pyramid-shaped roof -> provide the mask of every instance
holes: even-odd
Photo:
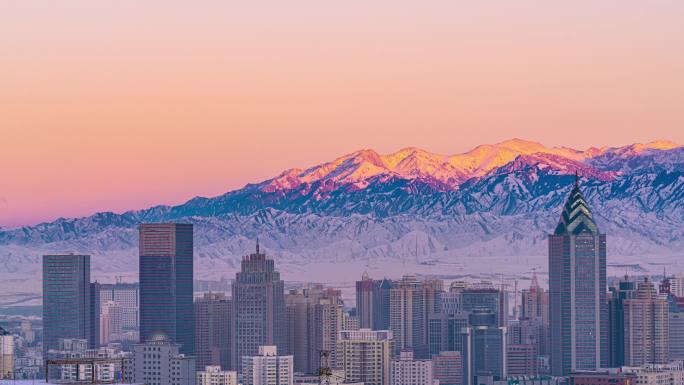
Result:
[[[590,209],[580,190],[578,180],[577,180],[573,189],[570,194],[566,203],[563,208],[560,220],[555,230],[555,235],[576,235],[586,231],[596,235],[600,234],[598,228],[594,220]]]

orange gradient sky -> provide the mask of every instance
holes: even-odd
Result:
[[[159,204],[178,204],[196,195],[213,196],[275,175],[285,168],[309,166],[364,147],[387,153],[409,145],[448,155],[465,151],[476,145],[515,137],[581,148],[665,139],[684,142],[684,1],[512,1],[472,2],[444,1],[304,1],[242,2],[218,1],[58,1],[12,0],[0,3],[0,226],[13,226],[110,210],[119,212]]]

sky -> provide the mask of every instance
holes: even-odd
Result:
[[[305,1],[241,2],[219,1],[65,1],[11,0],[0,3],[0,226],[18,226],[106,211],[120,212],[162,204],[179,204],[195,196],[214,196],[276,175],[286,168],[310,166],[362,148],[372,148],[385,154],[410,145],[443,154],[462,153],[479,144],[497,142],[515,137],[571,147],[610,146],[661,139],[684,142],[684,1],[548,1]]]

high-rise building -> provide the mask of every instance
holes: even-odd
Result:
[[[454,313],[443,313],[431,314],[428,319],[429,351],[430,357],[444,351],[462,351],[462,329],[468,326],[468,312],[456,312]]]
[[[339,331],[344,330],[345,314],[340,290],[330,288],[323,288],[320,284],[301,290],[293,290],[285,296],[286,308],[286,333],[284,353],[294,355],[294,367],[296,372],[303,373],[317,373],[319,368],[319,351],[329,351],[329,366],[335,367],[335,349]]]
[[[6,330],[0,326],[0,380],[14,379],[14,336],[12,335]]]
[[[600,233],[589,208],[579,188],[578,178],[563,208],[560,220],[553,234],[549,234],[549,302],[551,349],[550,354],[552,375],[563,376],[578,370],[596,370],[608,366],[608,310],[606,296],[606,235]]]
[[[377,330],[390,330],[390,324],[391,290],[393,285],[392,281],[386,278],[384,278],[378,282],[378,304],[377,311],[375,315],[376,320],[375,325]]]
[[[461,303],[461,292],[467,288],[468,288],[468,283],[464,281],[455,281],[451,283],[448,291],[442,294],[441,299],[441,313],[450,314],[454,314],[462,310]]]
[[[104,306],[107,302],[112,301],[117,303],[121,310],[121,326],[124,331],[139,331],[139,283],[117,283],[115,284],[100,284],[100,296],[101,306]]]
[[[534,274],[529,289],[522,290],[521,297],[522,301],[521,314],[521,319],[541,319],[543,323],[548,324],[549,320],[549,296],[548,291],[540,287],[537,278],[536,274]]]
[[[143,383],[149,385],[195,385],[196,377],[196,365],[194,357],[183,355],[180,351],[180,345],[173,342],[163,334],[158,334],[153,336],[144,343],[134,345],[133,352],[132,366],[127,367],[125,378],[133,383]]]
[[[266,256],[266,254],[261,252],[257,241],[256,252],[243,257],[241,263],[241,271],[237,273],[232,287],[233,301],[233,326],[232,330],[233,342],[232,358],[235,364],[233,367],[239,370],[242,363],[242,357],[250,357],[258,354],[260,346],[277,346],[282,350],[285,346],[285,326],[284,282],[280,278],[280,274],[275,268],[274,260]]]
[[[483,308],[476,308],[469,314],[469,327],[464,329],[463,338],[463,385],[470,385],[477,384],[477,376],[492,376],[494,380],[503,380],[507,375],[507,343],[506,328],[498,326],[499,321],[496,314],[489,309]]]
[[[428,358],[429,354],[428,327],[428,321],[430,314],[434,314],[440,311],[439,297],[441,281],[420,281],[414,276],[406,275],[401,280],[394,283],[390,291],[390,329],[393,333],[394,339],[394,352],[397,356],[401,350],[412,350],[416,358]]]
[[[668,344],[669,348],[669,360],[684,360],[684,312],[675,312],[671,311],[668,316],[669,320],[669,338]]]
[[[258,349],[258,355],[252,356],[242,356],[242,385],[294,385],[294,381],[293,356],[278,356],[276,346],[260,346]]]
[[[497,321],[497,326],[503,327],[507,326],[508,314],[508,305],[507,294],[504,290],[495,288],[489,284],[482,284],[479,286],[471,287],[461,290],[460,306],[463,311],[471,312],[475,309],[487,308],[494,313]]]
[[[224,370],[230,369],[232,364],[230,355],[231,351],[231,336],[232,314],[233,307],[232,300],[223,293],[204,293],[203,297],[196,299],[194,304],[195,312],[195,355],[198,371],[206,367],[212,367],[217,366]]]
[[[608,301],[608,314],[609,334],[608,338],[609,350],[609,367],[622,367],[625,363],[625,348],[624,343],[625,339],[624,310],[624,301],[633,297],[636,289],[635,283],[626,276],[616,286],[610,288],[610,295]]]
[[[433,367],[433,375],[434,379],[439,381],[439,385],[461,385],[462,383],[463,360],[459,351],[443,351],[436,355],[433,355],[432,359]]]
[[[367,385],[390,385],[390,365],[392,346],[392,332],[387,330],[375,331],[368,329],[362,329],[354,331],[340,331],[340,338],[337,342],[337,367],[344,370],[346,382],[361,382]]]
[[[100,340],[102,344],[106,344],[110,342],[119,340],[123,330],[122,327],[122,314],[120,305],[114,301],[106,301],[108,302],[101,306],[100,329]]]
[[[49,349],[59,349],[59,338],[77,338],[87,340],[91,348],[99,344],[99,335],[95,336],[91,334],[98,328],[92,328],[91,323],[96,318],[93,313],[99,314],[99,305],[92,309],[90,277],[90,255],[43,255],[43,347],[45,358]]]
[[[379,291],[380,286],[379,282],[370,278],[367,272],[364,272],[361,280],[356,282],[356,307],[359,320],[359,328],[376,329],[380,325],[376,325],[379,319],[380,306]]]
[[[206,366],[203,370],[197,371],[197,378],[196,385],[238,385],[238,379],[237,372],[233,371],[228,371],[222,370],[220,366]]]
[[[509,345],[533,345],[537,355],[547,357],[549,353],[549,329],[548,324],[544,323],[542,319],[538,318],[533,319],[523,319],[516,321],[510,322],[507,331]]]
[[[193,301],[193,225],[176,223],[151,223],[139,225],[139,244],[140,308],[140,341],[146,341],[155,335],[164,334],[173,342],[180,345],[180,352],[184,354],[194,354],[194,346],[195,328]]]
[[[431,360],[422,360],[414,359],[412,351],[402,351],[397,359],[391,361],[391,385],[433,385],[434,380],[433,371],[433,364]]]
[[[88,340],[90,349],[100,348],[101,343],[100,337],[101,335],[100,329],[101,323],[100,319],[101,315],[100,292],[100,285],[97,281],[89,284],[90,295],[89,314],[90,320],[89,324],[90,330]]]
[[[629,366],[640,366],[648,364],[666,364],[669,360],[669,339],[668,332],[669,328],[668,305],[666,300],[658,298],[654,284],[646,278],[644,281],[638,283],[634,298],[624,300],[624,336],[625,364]]]

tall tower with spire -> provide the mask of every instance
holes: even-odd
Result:
[[[608,366],[608,311],[606,293],[606,236],[600,232],[594,220],[590,209],[581,192],[579,185],[579,178],[576,173],[575,184],[563,208],[560,220],[553,234],[549,234],[549,300],[551,352],[551,369],[553,375],[564,376],[575,370],[595,370]]]
[[[241,263],[241,270],[237,274],[232,286],[233,300],[233,309],[232,332],[233,339],[231,356],[233,360],[233,368],[240,370],[242,366],[242,357],[257,356],[260,346],[267,346],[276,345],[279,349],[284,351],[285,345],[285,316],[284,283],[275,267],[274,260],[261,251],[257,238],[255,253],[243,257]]]

